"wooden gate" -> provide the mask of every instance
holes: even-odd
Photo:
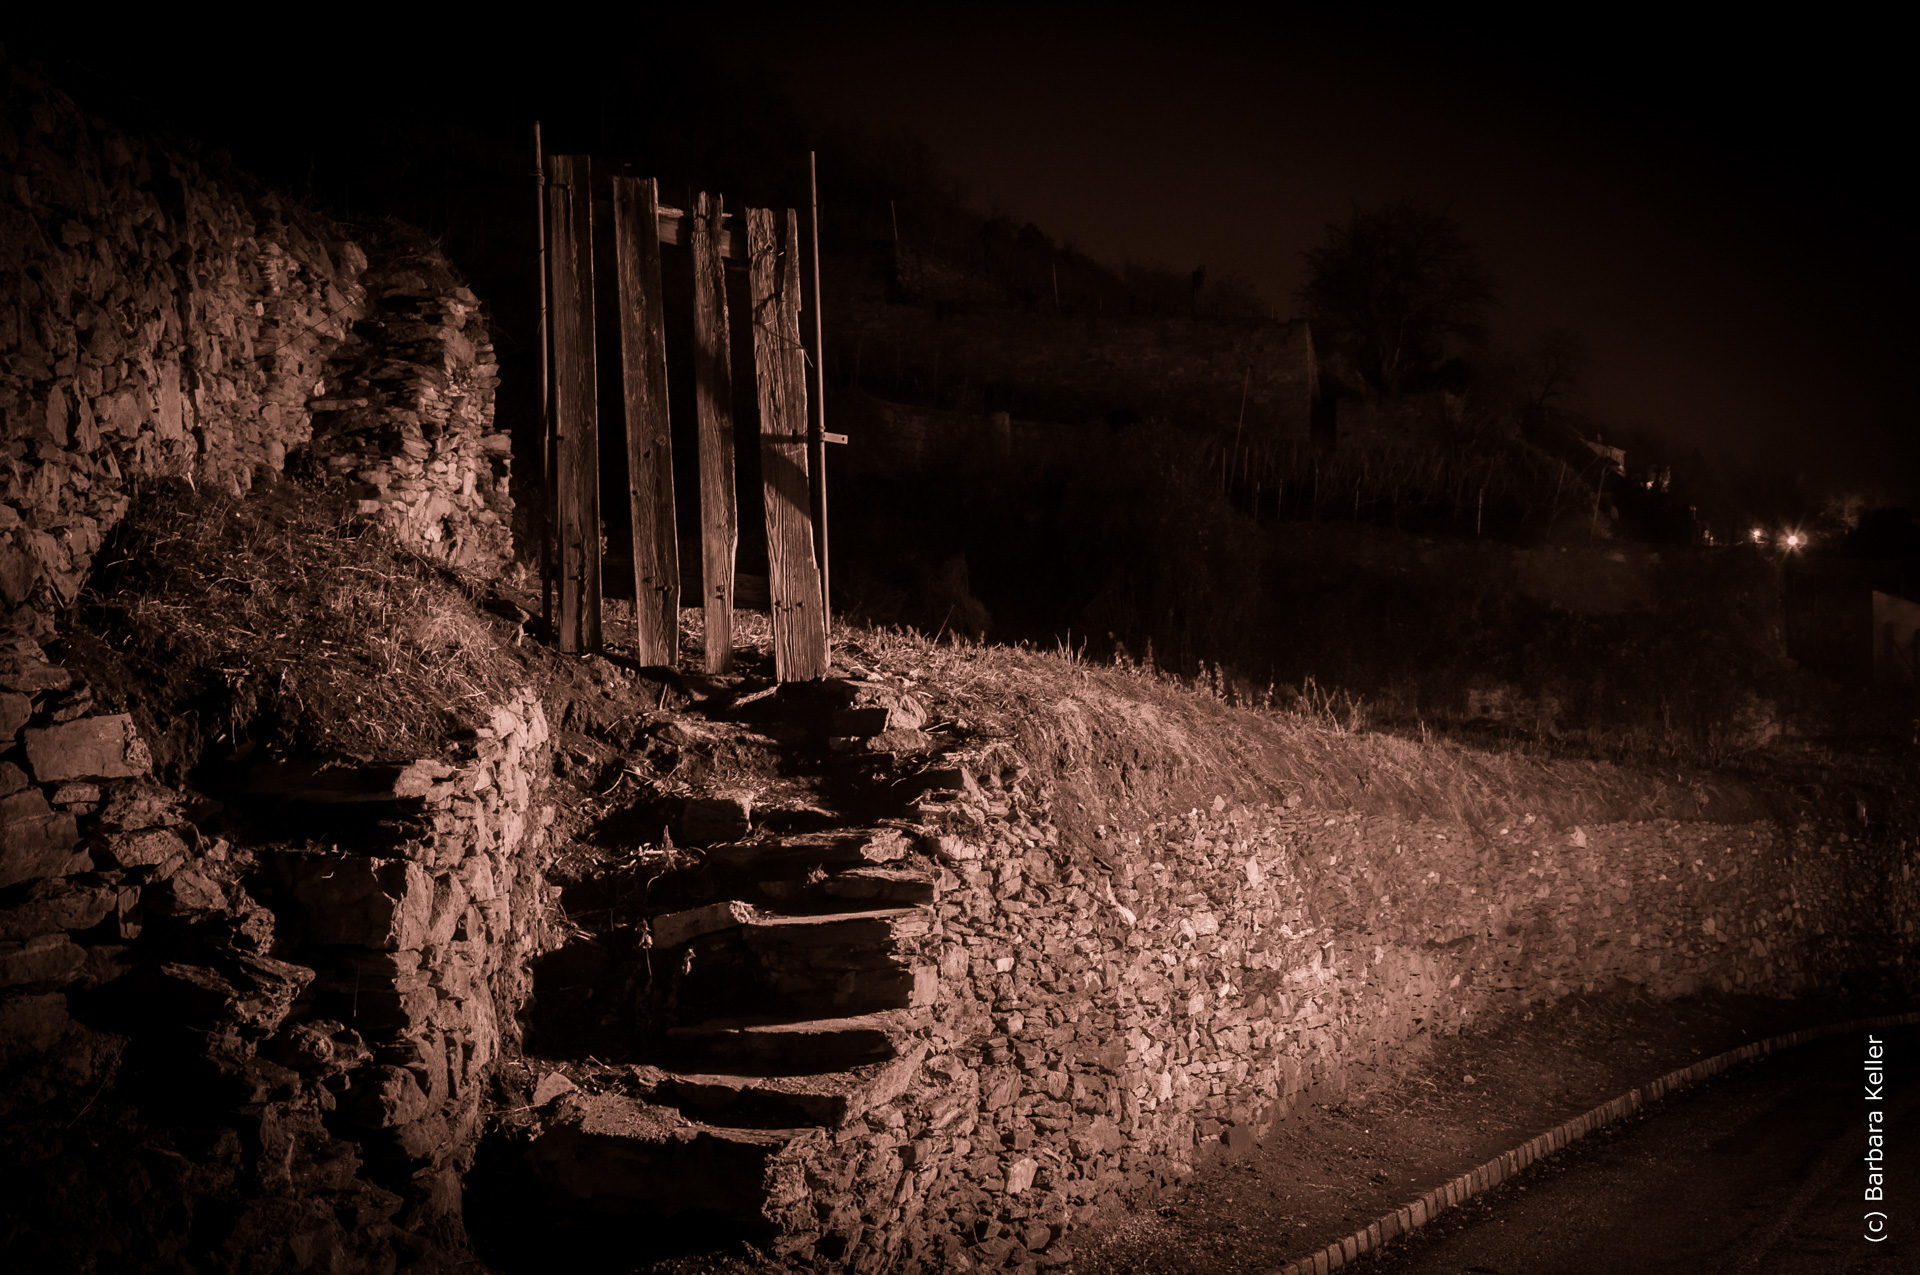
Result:
[[[702,192],[689,211],[663,206],[654,179],[615,175],[608,184],[619,350],[635,586],[635,647],[641,664],[676,666],[681,585],[668,396],[667,318],[662,283],[663,248],[684,248],[691,253],[694,392],[698,447],[701,603],[705,620],[705,667],[723,673],[732,664],[738,523],[735,481],[734,385],[724,261],[744,257],[748,266],[755,401],[758,412],[776,678],[782,681],[821,678],[829,669],[824,523],[823,443],[829,439],[817,400],[810,419],[807,365],[821,366],[802,346],[799,220],[794,210],[746,209],[744,235],[732,229],[720,198]],[[602,647],[601,524],[594,279],[595,190],[588,156],[549,156],[542,163],[546,404],[549,543],[543,556],[549,612],[562,652],[591,652]]]

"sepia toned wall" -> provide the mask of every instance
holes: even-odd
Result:
[[[142,482],[171,478],[238,494],[278,472],[319,433],[335,468],[361,484],[361,513],[379,516],[425,552],[463,565],[494,568],[508,552],[505,445],[492,431],[493,357],[480,307],[440,259],[423,265],[395,244],[375,244],[376,260],[346,230],[211,159],[195,158],[92,119],[30,69],[0,59],[0,64],[0,463],[0,605],[24,631],[44,633],[47,613],[73,603],[93,557]]]
[[[1792,827],[1719,790],[1580,825],[1524,811],[1483,825],[1312,808],[1245,785],[1246,770],[1198,765],[1195,745],[1139,707],[1092,695],[1061,700],[1033,718],[1017,751],[1004,744],[978,757],[957,803],[959,829],[939,838],[939,918],[919,957],[940,974],[921,1086],[809,1155],[805,1226],[824,1228],[832,1252],[869,1247],[937,1270],[1044,1258],[1070,1230],[1122,1202],[1141,1204],[1221,1150],[1248,1147],[1299,1101],[1334,1101],[1352,1085],[1396,1079],[1437,1036],[1578,992],[1638,989],[1660,999],[1707,991],[1818,995],[1859,977],[1909,979],[1920,900],[1912,874],[1918,847],[1896,840],[1867,844],[1810,818]]]

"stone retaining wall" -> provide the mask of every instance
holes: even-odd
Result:
[[[437,250],[422,237],[393,230],[361,280],[367,299],[363,316],[329,362],[326,394],[309,405],[316,413],[312,451],[331,471],[349,479],[361,515],[381,518],[419,551],[455,566],[492,574],[511,559],[510,438],[493,432],[497,366],[479,299],[453,276]]]
[[[42,616],[72,601],[102,538],[124,512],[132,483],[165,475],[244,492],[262,471],[277,471],[308,434],[307,403],[362,300],[356,281],[366,258],[328,225],[270,193],[241,188],[203,163],[91,119],[34,73],[0,60],[4,106],[0,117],[0,420],[0,598],[10,610],[32,602]]]
[[[0,1067],[6,1068],[5,1156],[27,1179],[10,1180],[8,1255],[40,1269],[90,1269],[108,1250],[162,1261],[191,1249],[198,1269],[391,1269],[395,1259],[431,1261],[463,1248],[462,1175],[473,1153],[486,1081],[501,1050],[516,1043],[529,959],[546,939],[545,826],[535,787],[551,767],[545,714],[530,693],[501,706],[446,757],[387,767],[281,763],[254,766],[227,817],[204,799],[153,782],[148,752],[128,714],[96,714],[90,690],[24,640],[0,652],[0,893]],[[197,1208],[226,1218],[213,1237],[180,1229]],[[81,1141],[61,1134],[96,1107],[106,1124]],[[129,1165],[158,1164],[142,1187],[121,1198]],[[134,1098],[158,1085],[168,1098],[161,1107]],[[166,1110],[172,1123],[148,1128],[141,1113]]]
[[[0,619],[16,630],[44,636],[52,613],[73,602],[94,555],[142,480],[170,477],[241,493],[313,439],[314,408],[353,404],[328,432],[327,454],[367,486],[361,507],[428,553],[467,566],[497,570],[508,551],[505,440],[493,434],[493,361],[478,305],[435,252],[406,252],[403,236],[374,260],[341,228],[234,172],[93,120],[39,75],[0,56]]]
[[[1437,1035],[1566,994],[1632,985],[1664,998],[1709,989],[1786,995],[1822,988],[1865,970],[1908,977],[1917,917],[1913,845],[1853,843],[1834,828],[1657,820],[1560,827],[1524,814],[1487,829],[1317,810],[1279,800],[1216,799],[1180,810],[1162,800],[1102,801],[1123,762],[1096,753],[1073,767],[1031,766],[1003,745],[976,762],[958,789],[956,831],[941,837],[939,921],[921,956],[941,973],[921,1088],[803,1155],[822,1249],[865,1270],[898,1259],[925,1269],[1046,1268],[1066,1261],[1066,1232],[1117,1203],[1146,1201],[1209,1154],[1247,1146],[1294,1102],[1336,1096],[1358,1080],[1395,1076]],[[1089,707],[1063,700],[1039,729],[1069,730]],[[1130,764],[1132,786],[1144,796],[1166,781]]]

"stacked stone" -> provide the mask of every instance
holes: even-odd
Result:
[[[179,839],[165,827],[170,811],[156,812],[157,827],[119,831],[101,843],[103,872],[82,842],[76,818],[98,811],[112,783],[141,777],[150,762],[126,715],[90,716],[91,695],[63,669],[49,663],[33,640],[16,637],[0,649],[0,786],[0,1061],[46,1049],[62,1036],[69,1023],[66,992],[75,985],[90,986],[121,973],[119,934],[139,895],[125,874],[142,868],[142,859],[170,857]],[[110,822],[118,828],[128,822],[125,806],[115,806]]]
[[[124,512],[129,480],[173,475],[238,493],[307,439],[310,420],[305,405],[360,302],[357,251],[278,199],[209,172],[203,165],[87,118],[71,101],[16,64],[5,64],[4,105],[0,111],[0,368],[0,602],[27,631],[44,632],[48,607],[71,603],[100,540]]]
[[[150,759],[127,714],[95,714],[91,691],[26,640],[14,639],[0,653],[0,749],[0,994],[0,1067],[7,1068],[4,1107],[9,1159],[47,1193],[43,1204],[78,1216],[87,1212],[87,1177],[59,1134],[87,1113],[81,1096],[114,1103],[112,1084],[127,1040],[70,1018],[69,996],[100,987],[107,1003],[139,1003],[161,1027],[141,1056],[150,1073],[189,1077],[190,1087],[176,1098],[181,1125],[208,1131],[191,1161],[171,1144],[181,1130],[127,1130],[160,1161],[153,1184],[159,1193],[222,1197],[229,1214],[225,1249],[332,1253],[343,1268],[392,1262],[396,1195],[357,1176],[358,1154],[329,1131],[324,1118],[367,1051],[344,1024],[290,1015],[314,971],[272,955],[277,917],[248,892],[251,856],[198,830],[183,812],[184,796],[149,779]],[[149,1223],[146,1198],[127,1194],[122,1170],[112,1187],[123,1233],[103,1236],[78,1227],[37,1232],[33,1256],[64,1268],[82,1269]]]
[[[517,1043],[517,1011],[527,995],[526,964],[546,937],[533,785],[547,755],[548,730],[538,702],[529,695],[494,711],[490,725],[473,731],[449,760],[367,772],[371,787],[410,815],[390,822],[390,843],[357,850],[284,850],[271,855],[277,909],[294,929],[293,951],[316,969],[314,1010],[346,1024],[368,1042],[371,1063],[351,1076],[344,1097],[347,1118],[382,1179],[411,1199],[416,1224],[458,1217],[461,1178],[477,1135],[485,1080],[504,1043]],[[298,799],[331,800],[324,792],[280,784],[270,790]],[[343,780],[334,770],[327,791],[338,793]]]
[[[1665,997],[1713,988],[1785,995],[1884,961],[1880,932],[1894,903],[1896,939],[1912,948],[1912,847],[1838,846],[1815,829],[1660,820],[1565,828],[1527,817],[1487,829],[1225,799],[1179,812],[1145,803],[1089,811],[1083,774],[1121,747],[1137,769],[1161,741],[1094,730],[1058,769],[1030,765],[1002,744],[986,755],[947,757],[921,810],[948,830],[928,843],[942,885],[924,957],[938,962],[941,982],[920,1085],[829,1138],[790,1147],[812,1195],[787,1244],[792,1255],[865,1269],[1052,1269],[1071,1260],[1069,1232],[1117,1204],[1145,1202],[1208,1155],[1247,1146],[1294,1102],[1333,1098],[1359,1079],[1392,1079],[1419,1057],[1430,1038],[1498,1014],[1626,981]],[[1135,784],[1149,792],[1169,779],[1135,771]],[[1066,704],[1048,720],[1068,722],[1082,710]]]
[[[202,1079],[207,1109],[182,1107],[181,1120],[223,1132],[232,1153],[182,1191],[222,1196],[236,1236],[263,1252],[264,1268],[373,1269],[424,1252],[422,1235],[458,1240],[460,1182],[477,1130],[483,1084],[527,994],[525,964],[546,936],[533,777],[548,771],[545,717],[531,694],[500,708],[446,760],[358,771],[307,769],[319,786],[255,785],[284,799],[374,801],[390,841],[378,855],[235,845],[203,833],[185,814],[188,796],[151,781],[149,755],[127,714],[95,714],[91,692],[24,638],[0,647],[0,1060],[12,1095],[0,1107],[28,1139],[34,1106],[59,1093],[110,1092],[113,1061],[126,1042],[70,1018],[69,995],[112,984],[142,999],[161,1027],[142,1042],[151,1065]],[[22,1161],[59,1154],[58,1138],[9,1146]],[[77,1233],[71,1265],[92,1264]]]
[[[406,542],[427,555],[459,567],[493,574],[511,560],[510,439],[493,431],[497,367],[480,304],[472,292],[454,281],[437,253],[387,253],[368,273],[369,313],[331,363],[326,394],[311,405],[323,413],[314,448],[332,470],[350,480],[362,514],[382,518]]]
[[[92,119],[33,74],[9,63],[0,118],[0,250],[0,618],[12,629],[44,636],[51,612],[72,602],[104,537],[124,514],[132,480],[170,476],[240,494],[311,440],[318,412],[324,456],[359,485],[362,512],[382,518],[406,542],[442,561],[492,573],[510,559],[509,439],[493,430],[497,367],[478,301],[431,247],[392,246],[369,271],[367,254],[327,222],[245,182]]]

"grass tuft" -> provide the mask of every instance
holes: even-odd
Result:
[[[404,550],[383,528],[348,517],[337,493],[284,483],[241,499],[168,484],[141,493],[104,551],[78,603],[74,654],[108,685],[142,682],[144,693],[122,697],[157,720],[142,723],[156,739],[172,738],[170,761],[189,770],[205,748],[258,746],[389,761],[433,754],[455,730],[479,725],[526,680],[525,661],[509,646],[503,627],[474,605],[484,586]]]

